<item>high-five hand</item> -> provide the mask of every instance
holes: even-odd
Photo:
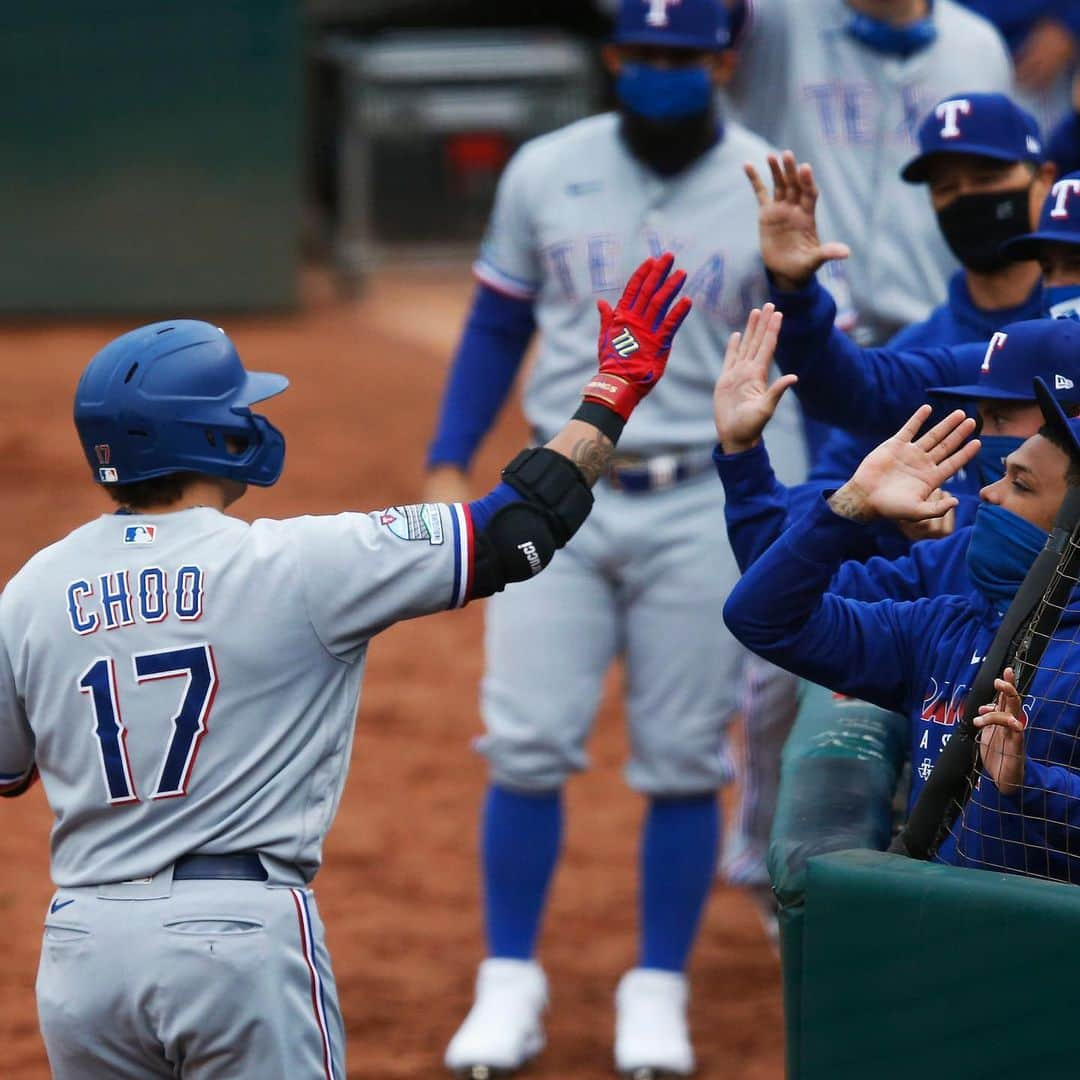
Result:
[[[785,391],[797,382],[797,375],[783,375],[769,386],[769,374],[783,317],[771,303],[760,309],[754,309],[749,316],[745,332],[732,334],[728,343],[722,372],[715,386],[713,398],[714,416],[719,442],[725,453],[732,454],[747,450],[757,444],[766,425],[773,415]]]
[[[786,150],[779,159],[774,154],[767,157],[775,188],[771,196],[754,166],[746,162],[744,170],[754,190],[759,206],[759,234],[762,257],[776,284],[781,290],[794,290],[805,286],[819,267],[828,261],[847,258],[851,251],[844,243],[820,243],[815,214],[819,194],[810,164],[797,164],[794,153]]]
[[[974,458],[981,446],[977,439],[968,440],[975,428],[975,421],[957,409],[920,438],[916,436],[931,414],[931,406],[920,407],[897,433],[874,449],[861,463],[850,480],[829,498],[830,506],[838,515],[861,521],[884,517],[899,521],[918,521],[942,516],[959,503],[955,497],[939,490],[942,484]]]
[[[584,398],[605,405],[626,420],[663,374],[675,334],[691,309],[691,300],[685,297],[672,304],[687,278],[683,270],[671,272],[675,256],[666,254],[645,260],[632,275],[614,311],[603,299],[598,302],[601,324],[598,346],[599,372],[584,389]]]

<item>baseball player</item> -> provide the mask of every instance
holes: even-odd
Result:
[[[343,788],[368,641],[398,620],[456,607],[538,574],[588,515],[595,483],[636,403],[654,387],[689,301],[671,302],[684,279],[669,256],[644,262],[616,309],[601,306],[600,367],[575,415],[547,444],[515,457],[492,493],[470,504],[393,506],[374,513],[244,522],[223,513],[251,484],[272,486],[283,468],[283,434],[250,406],[287,388],[283,375],[246,371],[225,333],[205,323],[180,319],[139,328],[112,341],[90,361],[75,392],[75,422],[92,474],[119,506],[39,553],[9,582],[0,598],[0,791],[16,796],[40,775],[54,818],[50,855],[57,891],[47,911],[37,988],[40,1023],[53,1074],[58,1079],[174,1077],[344,1078],[344,1030],[311,884]]]
[[[919,124],[919,154],[904,165],[903,180],[927,185],[940,230],[961,265],[950,278],[948,299],[923,322],[904,327],[888,344],[894,349],[985,340],[1006,323],[1038,316],[1043,308],[1038,263],[1009,260],[998,253],[999,244],[1032,228],[1053,179],[1053,166],[1043,161],[1042,143],[1035,119],[1002,94],[969,94],[937,104]],[[795,681],[777,676],[757,657],[746,665],[747,694],[743,712],[745,756],[740,797],[725,853],[724,870],[729,882],[747,885],[766,914],[771,900],[765,861],[779,781],[780,753],[798,706]],[[859,439],[839,429],[830,429],[815,453],[809,488],[791,493],[797,504],[823,484],[847,477],[878,440]],[[1000,459],[1020,441],[1008,417],[999,423],[995,408],[979,462],[1000,473]],[[907,551],[912,539],[921,538],[923,527],[882,523],[874,532],[879,553],[894,557]],[[927,526],[933,533],[954,525],[956,514]],[[961,505],[962,521],[974,513],[974,494]],[[1021,424],[1020,433],[1025,437],[1034,432]],[[1030,400],[1030,384],[1022,392]]]
[[[1035,118],[1001,94],[964,94],[936,104],[919,125],[919,154],[906,164],[901,175],[908,183],[924,184],[944,238],[962,266],[950,279],[948,297],[925,321],[907,326],[890,340],[887,347],[894,351],[986,341],[1003,325],[1042,315],[1041,271],[1035,259],[1013,260],[1000,251],[1002,245],[1034,228],[1054,178],[1054,165],[1044,160],[1042,142]],[[810,480],[828,480],[848,477],[877,440],[859,440],[842,431],[833,431],[815,461]],[[1001,469],[997,461],[1014,447],[983,438],[983,454],[993,471]],[[994,436],[990,417],[985,433]],[[1030,399],[1030,386],[1023,386],[1025,396]]]
[[[839,307],[855,307],[857,340],[866,344],[882,342],[902,327],[925,318],[946,293],[947,279],[956,266],[920,191],[900,182],[900,169],[913,153],[917,125],[933,104],[962,89],[968,92],[1011,92],[1012,66],[1001,38],[989,23],[950,0],[738,0],[730,0],[736,8],[749,8],[739,47],[739,66],[729,91],[740,119],[775,145],[792,148],[800,159],[814,161],[821,180],[832,233],[845,238],[852,250]]]
[[[644,1077],[659,1069],[686,1076],[695,1066],[687,1025],[686,965],[715,870],[719,827],[716,790],[731,777],[724,730],[735,707],[741,653],[714,618],[738,572],[723,539],[723,515],[710,474],[713,427],[708,402],[730,330],[741,325],[763,287],[752,203],[741,190],[741,161],[763,159],[769,147],[718,112],[713,91],[731,69],[725,10],[713,0],[623,0],[606,61],[614,76],[619,110],[577,123],[525,145],[503,175],[488,235],[476,266],[477,294],[452,368],[430,456],[430,498],[464,498],[468,463],[505,399],[533,332],[539,329],[540,347],[524,389],[524,410],[539,442],[545,439],[581,379],[595,327],[593,305],[640,255],[662,246],[677,251],[696,310],[678,338],[670,378],[637,414],[599,487],[595,517],[543,580],[489,603],[481,705],[486,732],[478,745],[490,763],[491,781],[483,811],[482,861],[487,957],[479,967],[474,1005],[446,1050],[447,1067],[474,1076],[518,1068],[541,1050],[548,983],[535,953],[539,928],[561,844],[563,784],[587,764],[585,747],[607,670],[618,656],[625,658],[625,704],[632,748],[626,780],[647,799],[642,836],[638,963],[621,979],[616,995],[615,1065]],[[787,410],[770,433],[770,447],[785,477],[803,476],[804,451],[797,413]]]
[[[827,590],[835,571],[862,543],[865,524],[882,515],[911,521],[946,512],[953,499],[934,497],[947,478],[975,456],[977,439],[964,445],[976,423],[958,410],[919,438],[931,407],[923,405],[898,432],[864,459],[852,479],[794,524],[745,574],[725,605],[725,620],[742,642],[790,669],[837,692],[864,699],[909,717],[911,755],[921,766],[913,771],[910,805],[916,800],[964,706],[970,686],[1010,601],[1046,540],[1068,486],[1080,481],[1080,421],[1066,421],[1042,383],[1048,425],[1008,458],[1006,475],[981,491],[982,503],[968,544],[967,563],[976,594],[940,595],[911,602],[850,600]],[[1030,697],[1045,702],[1023,734],[1025,760],[1022,773],[987,754],[993,743],[981,748],[985,773],[956,832],[942,846],[936,858],[952,864],[1038,874],[1064,881],[1076,881],[1073,738],[1076,732],[1076,710],[1053,702],[1052,686],[1062,670],[1075,670],[1074,643],[1052,639],[1029,689]],[[1063,624],[1075,630],[1080,608],[1074,600],[1064,612]],[[1044,334],[1028,338],[1027,347],[1044,345],[1054,326],[1043,321]],[[994,717],[981,724],[1016,730],[1004,717]]]
[[[837,485],[810,483],[789,492],[774,477],[761,436],[781,393],[792,383],[789,375],[769,385],[769,366],[781,316],[769,305],[751,314],[745,337],[738,349],[729,348],[714,404],[719,444],[714,459],[725,490],[725,509],[729,538],[744,573],[780,535]],[[999,411],[1008,417],[1008,435],[980,436],[980,449],[969,468],[982,456],[984,441],[995,441],[1003,458],[1016,451],[1045,424],[1031,381],[1037,376],[1050,386],[1073,382],[1072,391],[1062,385],[1051,392],[1067,415],[1080,415],[1080,327],[1073,320],[1039,319],[1005,325],[999,333],[1004,345],[994,351],[993,361],[972,386],[929,389],[931,398],[975,408],[983,430],[997,431]],[[893,521],[880,518],[865,530],[863,549],[840,569],[829,586],[832,593],[860,600],[914,600],[937,594],[960,594],[975,591],[964,560],[979,502],[955,489],[950,479],[942,489],[957,499],[952,527],[930,541],[908,543],[906,555],[894,557],[895,542],[882,543],[880,525],[893,530]],[[1004,474],[1004,465],[987,480],[993,483]]]

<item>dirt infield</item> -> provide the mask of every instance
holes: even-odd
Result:
[[[481,943],[476,861],[477,810],[485,782],[482,764],[469,747],[479,727],[475,701],[481,666],[482,605],[391,629],[371,647],[351,774],[315,888],[328,932],[348,1033],[349,1076],[378,1080],[428,1080],[442,1075],[440,1054],[468,1005]],[[290,440],[283,480],[270,491],[254,490],[237,508],[247,518],[374,508],[418,496],[423,457],[447,358],[470,289],[464,268],[382,273],[361,301],[338,301],[321,279],[311,279],[304,312],[279,318],[225,320],[248,365],[288,373],[293,389],[266,409]],[[548,1047],[529,1080],[590,1080],[610,1077],[613,986],[634,958],[636,840],[643,803],[620,782],[625,748],[613,674],[591,750],[595,768],[570,784],[566,849],[546,924],[543,958],[553,985]],[[7,525],[0,537],[0,580],[6,580],[35,550],[108,507],[89,481],[70,420],[70,400],[78,372],[95,349],[130,324],[98,323],[0,328],[4,391],[0,398],[0,440],[6,464],[0,478]],[[729,1080],[775,1080],[783,1075],[779,970],[748,901],[740,893],[717,887],[694,962],[692,1020],[702,1077]],[[0,803],[0,1039],[4,1080],[35,1080],[49,1075],[36,1023],[33,990],[42,918],[51,890],[48,874],[48,810],[38,785],[27,797]],[[478,495],[520,444],[524,428],[511,409],[477,462]]]

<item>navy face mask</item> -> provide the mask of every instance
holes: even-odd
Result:
[[[657,121],[682,119],[709,110],[712,101],[713,89],[710,73],[704,66],[693,65],[671,68],[661,68],[645,63],[626,63],[621,66],[616,84],[616,96],[625,110],[647,119]]]
[[[616,91],[621,113],[621,134],[631,153],[652,170],[663,176],[670,176],[682,171],[709,150],[720,139],[720,126],[716,112],[713,86],[709,68],[699,65],[665,69],[642,63],[629,63],[622,66],[616,82]]]
[[[1028,571],[1046,542],[1048,534],[1043,530],[1004,508],[983,502],[978,508],[966,556],[968,573],[977,589],[1001,611],[1008,606]]]
[[[1043,286],[1043,300],[1045,313],[1053,318],[1069,318],[1080,321],[1080,285],[1063,285],[1059,286]]]

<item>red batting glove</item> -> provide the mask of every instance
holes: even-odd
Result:
[[[672,306],[672,302],[685,282],[686,274],[681,270],[670,273],[675,256],[666,253],[658,258],[649,258],[634,272],[614,310],[603,300],[597,301],[601,324],[598,348],[600,366],[598,374],[588,383],[583,393],[585,400],[597,402],[611,409],[625,421],[663,374],[675,334],[693,305],[685,296]]]

